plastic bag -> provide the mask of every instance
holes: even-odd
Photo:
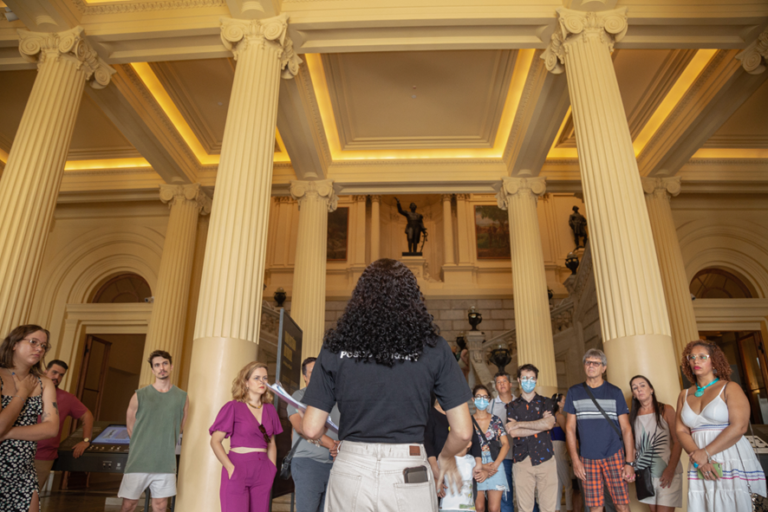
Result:
[[[476,464],[474,457],[467,455],[463,457],[455,457],[457,466],[462,478],[463,485],[459,494],[455,494],[452,492],[447,492],[445,497],[441,500],[440,511],[475,511],[475,506],[473,492],[473,471]]]

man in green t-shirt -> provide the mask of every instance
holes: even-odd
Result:
[[[155,384],[137,390],[131,398],[127,412],[127,427],[130,438],[129,454],[118,496],[124,499],[120,512],[134,512],[141,495],[148,487],[151,491],[152,503],[152,511],[166,511],[168,498],[176,495],[176,446],[185,421],[188,409],[187,393],[172,384],[170,377],[172,370],[172,358],[168,352],[157,350],[150,354],[148,361],[155,377]]]

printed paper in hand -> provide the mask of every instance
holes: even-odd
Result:
[[[307,406],[293,398],[282,386],[278,381],[273,385],[267,384],[268,387],[277,395],[279,399],[283,400],[298,410],[306,412]],[[338,433],[339,427],[331,420],[330,414],[326,421],[326,427],[335,433]]]

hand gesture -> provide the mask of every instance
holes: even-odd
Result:
[[[706,463],[699,466],[698,470],[700,471],[704,479],[714,481],[718,480],[720,477],[715,469],[711,463]]]
[[[73,447],[73,456],[75,459],[79,458],[90,445],[90,443],[85,441],[82,441],[78,443]]]
[[[662,475],[660,479],[660,484],[662,488],[668,488],[670,487],[675,475],[675,466],[667,466]]]
[[[583,463],[579,460],[573,460],[573,471],[575,476],[582,481],[586,482],[586,472]]]
[[[17,394],[20,398],[25,399],[30,396],[30,395],[38,384],[37,378],[33,374],[28,374],[25,378],[21,379],[14,373],[13,376],[14,383],[16,387]]]
[[[481,467],[475,467],[473,471],[473,476],[476,481],[480,483],[484,482],[488,477],[489,476],[485,470]]]
[[[634,468],[628,465],[625,465],[624,468],[623,473],[623,477],[625,481],[630,482],[630,483],[635,481],[635,473]]]
[[[226,469],[228,473],[228,478],[231,479],[233,474],[235,470],[235,466],[234,465],[230,465],[232,466],[227,468]]]
[[[329,449],[331,457],[332,456],[333,457],[334,461],[338,454],[338,451],[340,443],[339,441],[333,441],[333,446]]]
[[[447,480],[448,489],[453,493],[457,494],[461,492],[463,482],[454,457],[444,457],[442,452],[438,458],[439,473],[436,481],[443,482]]]

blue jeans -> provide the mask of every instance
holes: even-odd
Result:
[[[505,459],[503,462],[503,468],[507,481],[508,487],[510,490],[510,492],[504,493],[502,497],[501,508],[501,512],[514,512],[514,505],[512,481],[512,459]]]
[[[296,512],[322,512],[324,508],[325,496],[331,469],[334,464],[328,463],[322,463],[309,458],[302,457],[292,459],[291,464],[291,471],[295,486],[296,508]]]

